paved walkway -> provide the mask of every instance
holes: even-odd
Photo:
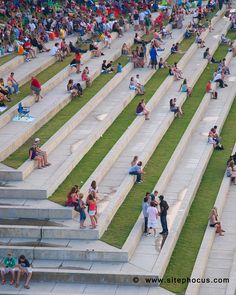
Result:
[[[51,65],[56,61],[55,57],[51,56],[50,52],[44,52],[42,53],[38,53],[36,58],[31,60],[30,62],[24,62],[20,64],[15,68],[10,71],[15,73],[15,78],[18,82],[20,86],[21,85],[27,82],[31,77],[31,73],[35,73],[33,74],[36,75]],[[74,43],[77,39],[77,37],[73,36],[69,36],[65,39],[68,44],[71,40]],[[47,48],[51,49],[57,41],[57,39],[46,44]],[[2,77],[6,83],[8,77],[10,73],[5,71]],[[0,69],[1,71],[1,66]]]
[[[134,92],[128,89],[130,78],[136,76],[136,74],[140,74],[140,79],[143,84],[154,74],[154,71],[146,67],[142,69],[134,69],[108,94],[96,108],[94,111],[90,112],[82,122],[78,124],[62,142],[50,153],[49,160],[52,164],[50,167],[42,171],[36,169],[26,178],[24,182],[9,182],[8,185],[21,189],[28,189],[32,188],[39,189],[47,189],[51,188],[55,182],[60,176],[60,171],[66,171],[68,165],[72,166],[66,162],[70,159],[71,155],[76,152],[80,157],[88,151],[84,149],[84,146],[91,146],[96,139],[92,134],[103,134],[104,130],[109,126],[131,99],[134,94]],[[175,30],[173,33],[173,39],[167,39],[165,45],[166,50],[164,52],[168,52],[176,37],[179,38],[179,30]],[[10,133],[10,125],[12,129],[15,124],[12,122],[0,130],[0,137],[3,132],[7,137],[6,133]],[[123,43],[125,40],[117,40],[117,42]],[[8,137],[13,137],[12,132]],[[8,142],[5,146],[9,146]]]
[[[0,288],[0,294],[18,294],[23,295],[27,294],[40,295],[52,294],[52,295],[56,294],[80,295],[135,295],[133,294],[140,295],[170,295],[174,294],[162,288],[158,287],[146,287],[118,285],[93,285],[79,284],[73,283],[75,284],[57,283],[39,283],[33,282],[30,284],[31,288],[30,290],[26,290],[22,287],[17,290],[13,287],[8,285],[2,286]]]
[[[230,273],[233,261],[234,254],[236,253],[236,218],[235,214],[236,202],[236,186],[231,183],[230,187],[222,214],[221,218],[221,222],[226,232],[224,237],[216,235],[213,244],[209,257],[205,273],[204,278],[208,278],[212,279],[217,278],[221,279],[225,278],[229,278]],[[211,283],[207,284],[202,284],[200,288],[200,295],[224,295],[226,290],[227,284],[225,283]]]
[[[103,218],[101,212],[106,212],[107,209],[115,194],[120,187],[125,184],[124,182],[127,177],[127,172],[129,168],[129,164],[135,155],[139,155],[140,161],[148,153],[151,142],[155,142],[157,138],[161,139],[169,125],[170,120],[173,119],[173,115],[169,110],[169,102],[170,98],[177,97],[177,104],[180,105],[181,103],[178,99],[182,94],[178,91],[182,82],[183,81],[175,81],[172,85],[161,98],[158,104],[152,112],[150,121],[146,121],[124,149],[109,171],[99,183],[99,192],[103,199],[102,201],[98,203],[98,208],[102,220]],[[202,68],[205,62],[202,57],[204,49],[198,49],[194,54],[191,59],[183,70],[183,77],[187,78],[189,85],[191,85],[195,76],[202,71]],[[220,33],[225,24],[225,20],[220,20],[215,28],[214,33],[209,34],[206,39],[206,46],[211,48],[211,45],[214,39],[220,37]]]
[[[44,124],[58,111],[67,103],[70,101],[66,87],[69,79],[73,79],[75,83],[76,82],[81,82],[81,76],[75,73],[71,73],[68,78],[68,71],[62,71],[56,75],[60,78],[58,79],[62,78],[59,85],[54,85],[53,89],[44,95],[44,98],[38,103],[34,103],[31,107],[30,111],[30,115],[36,119],[32,122],[26,123],[9,121],[7,124],[0,129],[0,137],[3,143],[0,148],[0,154],[4,152],[5,157],[11,153],[18,147],[34,132],[40,127]],[[120,54],[121,47],[124,42],[129,43],[129,40],[132,40],[134,36],[134,32],[132,30],[126,33],[125,33],[123,37],[115,40],[113,46],[112,44],[112,49],[104,49],[103,51],[105,55],[98,58],[91,59],[81,67],[84,68],[86,65],[89,68],[91,77],[95,78],[94,76],[95,72],[97,77],[99,73],[100,75],[100,70],[103,59],[112,60],[114,56]],[[56,80],[54,83],[57,84]]]

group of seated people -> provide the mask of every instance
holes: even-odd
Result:
[[[226,170],[227,177],[230,177],[233,183],[236,185],[236,153],[235,151],[234,155],[231,155],[228,160],[227,163],[227,172]]]
[[[170,111],[173,112],[174,112],[175,116],[175,117],[179,117],[179,118],[183,116],[184,114],[184,113],[181,108],[181,107],[177,105],[177,100],[176,98],[172,98],[172,100],[171,98],[169,102],[170,106]]]
[[[175,43],[177,44],[172,44],[171,50],[171,54],[179,53],[179,43]]]
[[[14,72],[11,72],[7,79],[7,83],[5,83],[3,78],[0,78],[0,106],[5,106],[5,103],[11,101],[11,99],[10,95],[13,94],[18,94],[19,92],[19,85],[14,76]]]
[[[69,44],[66,43],[65,39],[62,39],[60,44],[57,42],[55,43],[50,52],[51,55],[56,57],[58,61],[63,61],[65,57],[70,56],[71,54],[71,52]]]
[[[217,132],[217,127],[215,124],[215,126],[211,128],[208,134],[208,143],[212,144],[214,149],[219,150],[223,150],[224,148],[222,144],[221,143],[221,139]]]
[[[142,45],[143,46],[137,46],[135,50],[132,51],[131,59],[134,65],[134,68],[143,68],[145,63],[146,55],[146,47]]]
[[[90,228],[95,229],[97,225],[97,202],[99,199],[98,192],[98,188],[97,184],[95,180],[93,180],[89,188],[87,197],[85,202],[83,201],[84,195],[83,193],[80,193],[80,189],[78,185],[74,185],[71,189],[67,196],[67,200],[66,205],[68,207],[74,207],[74,210],[78,212],[79,213],[80,229],[84,229],[87,227],[84,225],[86,218],[85,208],[88,207],[88,214],[90,218],[91,224]]]
[[[129,89],[136,92],[139,95],[144,95],[145,92],[144,87],[145,86],[140,83],[140,78],[138,73],[135,78],[133,77],[130,78]]]
[[[107,62],[107,60],[103,60],[103,62],[101,68],[101,73],[103,74],[107,74],[112,73],[116,70],[115,69],[113,65],[113,61]]]
[[[19,288],[20,284],[20,279],[22,275],[26,275],[26,279],[24,284],[24,288],[26,289],[30,289],[30,288],[29,284],[32,277],[32,266],[26,258],[25,255],[20,255],[18,259],[18,260],[14,257],[13,256],[11,252],[9,252],[5,258],[3,260],[3,265],[1,269],[1,273],[2,285],[5,285],[6,282],[5,277],[8,273],[11,274],[11,278],[10,285],[15,285],[16,288]]]

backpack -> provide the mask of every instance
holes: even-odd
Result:
[[[74,209],[76,212],[81,212],[80,201],[79,201],[75,204]]]

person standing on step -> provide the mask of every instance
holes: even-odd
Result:
[[[168,203],[164,200],[164,196],[162,195],[159,196],[160,204],[159,202],[160,212],[160,219],[162,227],[162,232],[160,232],[160,234],[165,235],[169,234],[168,233],[167,220],[166,216],[167,218],[167,212],[169,208]]]
[[[43,97],[42,96],[40,93],[41,93],[41,83],[35,78],[37,77],[32,77],[31,84],[30,89],[31,87],[31,89],[35,94],[35,102],[39,102],[39,99]]]
[[[148,235],[152,234],[150,232],[151,228],[152,229],[154,234],[154,237],[157,237],[156,229],[157,229],[158,209],[157,211],[156,204],[155,202],[151,202],[150,204],[150,208],[149,206],[147,210],[148,220]]]
[[[149,206],[149,202],[147,201],[149,201],[148,196],[145,196],[142,203],[142,210],[144,218],[144,234],[148,234],[148,215],[147,210]]]

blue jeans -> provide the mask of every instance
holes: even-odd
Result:
[[[148,217],[144,217],[144,233],[147,233],[148,225]]]
[[[9,87],[8,88],[9,93],[12,94],[12,88],[14,89],[14,93],[17,93],[19,91],[19,87],[18,84],[12,84],[12,87]]]
[[[136,182],[140,182],[141,180],[141,173],[135,172],[131,172],[128,174],[132,175],[136,175],[137,176],[136,181]]]
[[[162,232],[164,233],[168,233],[167,221],[166,216],[167,215],[161,215],[160,218],[161,223],[162,227]]]

